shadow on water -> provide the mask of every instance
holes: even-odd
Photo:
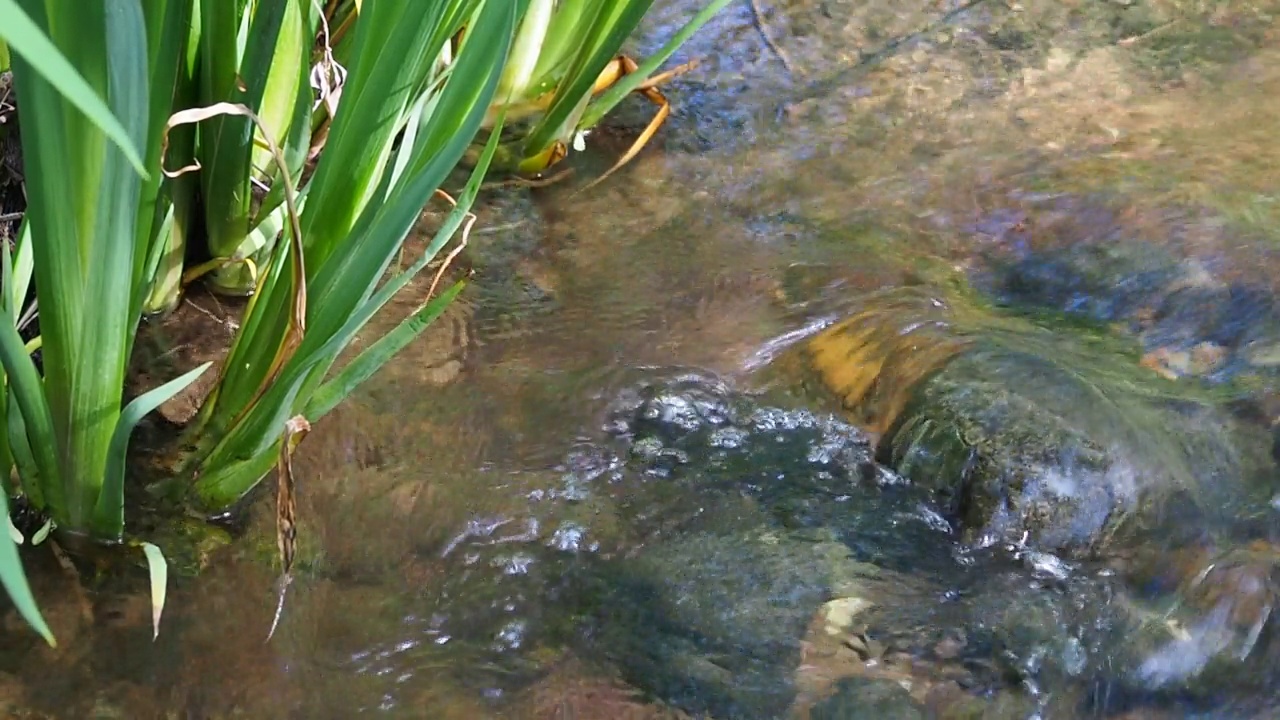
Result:
[[[142,575],[85,583],[49,561],[32,572],[60,648],[41,648],[9,613],[0,668],[0,715],[65,718],[843,718],[1272,717],[1276,714],[1277,482],[1272,436],[1280,411],[1280,326],[1276,312],[1280,216],[1271,169],[1280,164],[1280,55],[1276,51],[1276,2],[795,2],[734,3],[675,59],[704,58],[669,89],[676,111],[656,142],[609,182],[576,196],[574,184],[603,169],[649,110],[639,102],[594,137],[569,186],[494,191],[486,198],[467,258],[477,280],[446,317],[312,434],[299,461],[301,542],[298,572],[277,636],[264,643],[275,604],[271,507],[251,506],[246,537],[191,559],[202,571],[173,583],[161,637],[153,644]],[[695,5],[676,0],[656,6],[637,54],[657,48]]]

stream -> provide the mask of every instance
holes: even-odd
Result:
[[[266,641],[276,603],[275,527],[270,492],[246,509],[244,536],[208,554],[201,573],[172,581],[160,636],[153,642],[144,573],[87,587],[47,559],[31,568],[32,584],[60,646],[47,649],[6,614],[10,645],[0,652],[0,716],[19,718],[524,718],[537,719],[1262,718],[1280,717],[1280,471],[1280,313],[1280,205],[1274,169],[1280,166],[1280,2],[1161,0],[771,0],[731,4],[672,59],[701,64],[663,86],[674,113],[647,149],[603,184],[582,192],[647,122],[652,106],[631,100],[568,161],[575,175],[548,188],[497,187],[482,197],[464,261],[473,280],[446,315],[308,435],[297,456],[299,556],[279,627]],[[696,1],[657,1],[632,50],[651,54],[696,10]]]

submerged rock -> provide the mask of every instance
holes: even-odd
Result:
[[[971,541],[980,544],[1030,545],[1044,550],[1088,556],[1118,542],[1211,536],[1237,526],[1246,509],[1264,507],[1278,490],[1262,430],[1239,423],[1209,393],[1165,380],[1137,365],[1131,349],[1103,333],[1053,332],[1032,322],[986,312],[956,293],[932,295],[916,289],[887,298],[892,312],[865,310],[814,338],[808,348],[820,377],[846,402],[883,429],[879,455],[908,479],[932,491],[942,510]]]
[[[757,405],[712,377],[688,374],[642,385],[618,402],[607,426],[629,447],[629,469],[647,482],[629,486],[623,511],[641,546],[622,558],[585,567],[578,602],[588,623],[583,633],[587,650],[618,665],[628,681],[686,710],[726,718],[772,718],[782,716],[795,697],[793,674],[801,659],[801,639],[815,612],[833,598],[864,597],[869,604],[883,601],[885,589],[900,585],[895,569],[951,563],[945,540],[950,530],[918,507],[923,497],[872,460],[872,447],[866,435],[834,417]]]
[[[1071,583],[1086,566],[1102,570],[1117,581],[1088,581],[1071,592],[1099,603],[1050,602],[1039,621],[1031,606],[990,598],[990,626],[1008,647],[1044,649],[1021,657],[1028,676],[1084,677],[1094,673],[1149,693],[1207,691],[1212,677],[1226,686],[1257,685],[1273,675],[1259,666],[1280,580],[1273,501],[1280,488],[1265,429],[1237,420],[1216,395],[1184,383],[1174,383],[1138,366],[1137,353],[1104,332],[1076,327],[1051,331],[1040,324],[986,310],[960,293],[913,289],[873,298],[850,319],[815,337],[807,348],[818,375],[854,412],[883,429],[878,456],[920,489],[926,489],[969,547],[1008,551],[1044,583]],[[1082,653],[1075,663],[1065,637]]]
[[[869,680],[861,678],[852,678],[841,682],[835,695],[813,708],[810,715],[813,720],[875,720],[881,718],[900,718],[904,720],[923,720],[928,716],[922,706],[913,700],[909,692],[899,684],[884,680]]]
[[[686,710],[726,718],[774,718],[783,716],[796,694],[791,675],[801,660],[800,640],[815,610],[839,587],[856,585],[860,576],[876,576],[877,569],[851,560],[848,549],[838,542],[818,542],[765,532],[753,535],[700,533],[657,545],[631,560],[614,565],[595,577],[602,591],[595,599],[590,632],[590,646],[621,668],[629,681]]]
[[[939,701],[953,717],[1025,717],[1037,708],[1063,714],[1198,692],[1203,688],[1261,687],[1274,677],[1268,657],[1279,554],[1267,540],[1250,546],[1246,537],[1267,538],[1272,480],[1257,474],[1249,436],[1207,398],[1191,395],[1136,367],[1106,339],[1063,339],[1014,320],[992,320],[972,308],[953,314],[932,300],[910,317],[911,332],[892,330],[894,313],[862,313],[881,324],[861,335],[903,354],[933,336],[950,342],[937,363],[893,365],[906,391],[849,374],[849,396],[876,402],[886,432],[877,440],[835,415],[766,405],[706,373],[655,371],[619,396],[603,422],[608,436],[574,446],[556,484],[531,495],[530,522],[489,523],[461,536],[441,551],[459,571],[438,588],[431,637],[468,646],[469,667],[484,655],[513,681],[538,675],[537,658],[564,652],[613,667],[629,686],[696,717],[781,718],[801,706],[828,717],[934,710]],[[867,357],[869,342],[844,348],[846,358]],[[839,342],[828,343],[828,360],[841,358]],[[1099,686],[1115,690],[1103,700],[1090,691]],[[894,682],[911,686],[906,696],[891,689]],[[898,471],[875,461],[877,449]]]
[[[1203,246],[1247,246],[1247,239],[1233,236],[1230,224],[1164,220],[1152,229],[1130,219],[1143,210],[1113,206],[1116,201],[1098,196],[1063,194],[1026,202],[1021,217],[1033,219],[1010,228],[992,218],[974,230],[990,241],[972,281],[996,302],[1022,311],[1056,313],[1059,326],[1065,317],[1087,323],[1121,325],[1143,346],[1146,364],[1171,377],[1200,377],[1215,383],[1244,380],[1256,386],[1274,384],[1277,374],[1269,352],[1280,340],[1280,302],[1265,270],[1266,259],[1236,252],[1234,258],[1207,253]],[[1185,212],[1167,208],[1162,212],[1176,216]]]

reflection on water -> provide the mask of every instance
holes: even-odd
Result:
[[[469,252],[476,279],[460,307],[308,437],[300,464],[301,559],[280,630],[265,644],[275,600],[271,508],[254,506],[249,533],[172,588],[161,637],[152,644],[142,576],[81,584],[48,558],[32,574],[61,647],[40,648],[11,616],[0,664],[0,706],[9,717],[181,718],[1010,717],[1274,715],[1275,525],[1267,470],[1269,427],[1279,416],[1280,323],[1274,310],[1278,215],[1271,170],[1280,160],[1280,57],[1274,50],[1276,4],[1252,2],[960,3],[831,1],[733,5],[686,49],[705,63],[670,89],[677,111],[654,145],[606,184],[577,196],[571,186],[493,192]],[[1136,438],[1178,428],[1179,472],[1205,494],[1132,514],[1090,552],[1057,552],[1034,533],[968,533],[1029,509],[1005,472],[1015,460],[1062,468],[1064,459],[1001,445],[1062,420],[1052,390],[1074,371],[1108,403],[1125,394],[1146,399]],[[902,285],[973,293],[984,308],[1058,339],[978,351],[912,308],[860,299]],[[640,53],[662,43],[693,4],[674,0],[656,8]],[[991,482],[947,489],[970,505],[951,505],[920,471]],[[1048,357],[1052,370],[1001,371],[1014,349]],[[1098,427],[1074,419],[1072,443],[1097,443]],[[580,177],[607,167],[609,157],[576,157]],[[761,40],[761,26],[787,51],[790,72]],[[1060,492],[1074,477],[1040,473],[1033,480]],[[988,464],[977,470],[945,454],[957,446]],[[831,324],[844,344],[812,345],[812,336]],[[926,382],[929,407],[901,388]],[[959,427],[961,446],[938,440]],[[624,141],[597,132],[598,147]]]

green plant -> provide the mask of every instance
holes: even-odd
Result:
[[[266,3],[241,0],[201,2],[197,38],[200,62],[192,93],[192,106],[202,107],[221,102],[239,103],[252,110],[262,124],[257,126],[245,116],[217,115],[201,124],[195,158],[203,168],[197,175],[203,209],[205,239],[210,257],[235,259],[214,268],[207,282],[221,293],[248,295],[254,288],[253,266],[263,263],[274,247],[280,224],[279,210],[284,200],[283,172],[298,178],[309,147],[314,94],[309,84],[313,42],[319,25],[319,13],[309,0],[282,0]],[[280,144],[286,165],[282,168],[273,161],[265,141],[268,136]]]
[[[320,418],[422,331],[462,289],[460,283],[433,297],[435,280],[417,310],[345,365],[335,369],[340,353],[397,292],[402,292],[474,218],[468,213],[502,138],[502,120],[530,76],[558,83],[554,100],[531,137],[561,139],[566,126],[585,127],[643,79],[626,80],[589,109],[600,62],[609,62],[650,2],[562,2],[579,13],[575,22],[548,26],[557,35],[542,75],[527,72],[530,30],[522,30],[522,70],[506,64],[518,28],[546,21],[544,0],[335,0],[326,9],[311,0],[0,0],[0,41],[9,42],[20,100],[28,204],[17,258],[6,252],[0,340],[5,395],[0,400],[8,431],[0,447],[0,469],[16,468],[21,486],[7,487],[50,515],[60,531],[111,543],[123,540],[126,459],[129,435],[140,418],[206,369],[200,367],[124,405],[124,376],[143,312],[173,307],[183,280],[210,271],[223,289],[251,290],[238,333],[199,414],[184,435],[176,487],[206,510],[222,510],[253,488],[294,448],[288,428]],[[425,249],[402,270],[390,271],[420,213],[484,127],[491,131],[454,209]],[[26,618],[47,636],[10,541],[0,539],[0,578]],[[18,331],[27,287],[23,272],[32,274],[39,308],[43,364],[36,363]],[[185,248],[201,215],[212,261],[184,269]],[[152,601],[163,605],[164,566],[156,548],[142,544],[156,581]],[[716,0],[680,36],[687,34],[727,0]],[[324,70],[326,90],[313,92],[316,69]],[[655,67],[678,43],[647,64]]]
[[[489,160],[482,157],[455,214],[415,263],[378,286],[422,207],[460,158],[481,126],[492,128],[486,150],[497,153],[501,118],[530,92],[530,78],[559,83],[548,111],[535,129],[595,122],[646,77],[642,69],[591,105],[595,77],[616,53],[650,5],[650,0],[566,0],[559,11],[558,41],[541,54],[543,70],[532,66],[530,27],[546,21],[544,0],[515,3],[512,27],[501,25],[486,2],[422,5],[384,1],[367,4],[354,23],[340,11],[353,5],[336,5],[321,27],[348,28],[332,56],[346,64],[338,111],[323,135],[323,151],[309,180],[300,190],[302,209],[299,224],[306,293],[279,279],[288,266],[277,252],[268,263],[218,384],[187,434],[193,450],[184,463],[185,474],[196,475],[196,499],[207,511],[224,508],[255,486],[273,467],[284,421],[298,414],[315,421],[423,328],[444,306],[433,300],[339,375],[327,377],[336,359],[362,325],[436,256],[461,223]],[[727,1],[716,0],[692,20],[646,67],[652,70]],[[513,48],[527,54],[507,60],[504,53],[517,27]],[[500,37],[504,54],[496,64],[494,50]]]
[[[162,231],[171,221],[156,210],[163,174],[139,169],[159,168],[192,2],[122,0],[27,0],[22,7],[0,0],[4,26],[22,31],[14,71],[28,122],[22,136],[28,200],[23,232],[31,232],[44,364],[37,369],[13,323],[0,323],[0,356],[18,412],[9,415],[11,434],[23,492],[64,531],[113,542],[123,538],[125,457],[130,430],[142,415],[203,371],[202,367],[121,407],[125,371],[152,274],[165,247]],[[346,164],[333,171],[323,161],[305,191],[313,211],[297,216],[267,263],[218,387],[199,426],[197,463],[215,480],[242,459],[257,460],[282,431],[288,413],[307,409],[317,388],[330,404],[430,317],[451,294],[438,298],[323,388],[317,383],[355,332],[394,291],[389,285],[375,295],[377,281],[425,204],[475,133],[501,69],[515,20],[514,9],[502,2],[435,2],[426,8],[408,0],[378,0],[362,19],[356,42],[366,60],[356,63],[348,95],[363,99],[338,117],[328,156]],[[482,29],[447,68],[435,62],[440,48],[466,19]],[[420,270],[460,224],[465,206],[415,267]],[[282,179],[281,193],[295,211],[286,162],[273,146]],[[24,597],[10,562],[0,566],[13,597]],[[268,138],[270,130],[247,108],[238,114],[251,117]],[[410,273],[390,282],[401,288]]]
[[[563,157],[579,136],[594,127],[630,93],[648,87],[654,72],[712,17],[728,4],[729,0],[710,0],[659,51],[636,66],[619,55],[624,42],[633,34],[654,0],[528,0],[529,6],[523,18],[495,101],[486,119],[487,130],[501,113],[518,128],[499,150],[498,166],[524,173],[540,172]],[[654,99],[663,105],[659,117],[637,144],[642,144],[666,115],[665,99],[658,95]]]
[[[364,324],[436,256],[462,223],[486,167],[482,162],[452,216],[419,258],[397,275],[383,279],[423,208],[455,165],[475,134],[494,93],[516,20],[514,5],[478,0],[426,3],[415,0],[380,0],[366,5],[356,25],[342,102],[313,175],[300,192],[304,199],[291,244],[280,243],[266,264],[218,383],[188,434],[194,449],[185,465],[196,477],[196,498],[208,509],[224,508],[258,483],[273,466],[285,420],[299,414],[313,420],[321,416],[435,316],[451,294],[426,303],[383,342],[375,344],[336,375],[328,377],[336,359]],[[473,28],[450,63],[439,62],[446,45],[464,24]]]
[[[17,330],[14,298],[6,298],[6,319],[0,323],[0,359],[6,372],[10,453],[22,480],[21,490],[65,532],[84,533],[108,541],[119,541],[124,533],[123,488],[128,437],[140,417],[202,372],[202,367],[122,406],[125,368],[137,326],[156,225],[160,175],[142,170],[158,161],[160,126],[152,120],[168,108],[165,79],[172,71],[174,46],[147,42],[181,27],[185,2],[77,2],[73,0],[28,0],[20,7],[11,0],[0,0],[0,23],[14,52],[13,71],[29,121],[22,137],[28,203],[21,233],[29,234],[40,319],[42,368],[38,369]],[[17,575],[6,563],[5,584],[12,592]],[[6,291],[14,278],[6,272]],[[53,17],[75,21],[51,23]]]

